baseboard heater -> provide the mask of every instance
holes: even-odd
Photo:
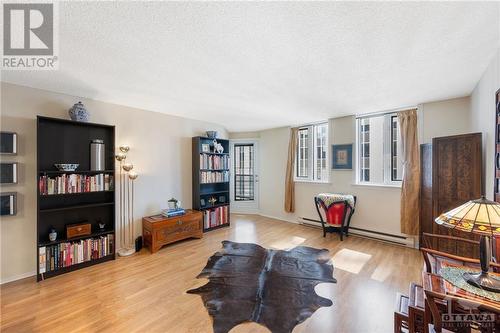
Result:
[[[349,230],[349,234],[354,234],[365,237],[384,241],[413,248],[415,246],[413,238],[399,235],[394,235],[387,233],[364,229],[350,226]],[[304,225],[321,228],[321,221],[314,219],[303,217],[299,219],[299,223]]]

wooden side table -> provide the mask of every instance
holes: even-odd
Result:
[[[186,210],[186,214],[179,216],[168,218],[160,214],[143,218],[143,240],[144,246],[149,248],[152,254],[156,252],[163,246],[187,238],[203,238],[203,216],[201,212],[193,210]]]

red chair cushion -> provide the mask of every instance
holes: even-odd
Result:
[[[330,206],[326,211],[326,217],[327,223],[333,226],[337,226],[340,227],[346,214],[350,213],[349,212],[350,208],[349,205],[346,212],[346,206],[343,201],[338,203],[335,203],[331,205]]]

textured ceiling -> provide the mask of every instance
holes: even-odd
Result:
[[[322,120],[327,118],[394,108],[470,94],[500,43],[500,3],[370,2],[211,2],[61,2],[60,7],[60,67],[58,71],[2,71],[2,81],[197,119],[219,122],[230,131],[249,131]]]

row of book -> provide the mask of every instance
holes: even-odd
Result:
[[[200,174],[200,183],[204,184],[209,183],[225,182],[229,182],[229,171],[201,171]]]
[[[206,229],[218,226],[224,224],[228,223],[229,219],[228,215],[229,211],[228,206],[223,206],[213,209],[205,210],[203,211],[204,215],[204,228]]]
[[[185,214],[185,210],[182,208],[177,208],[173,209],[163,209],[162,211],[162,215],[168,218],[171,217],[183,215]]]
[[[229,161],[229,156],[227,155],[213,155],[203,154],[204,153],[200,154],[200,169],[228,169],[230,168]]]
[[[77,241],[70,241],[53,245],[39,247],[39,273],[43,273],[56,270],[73,265],[104,257],[114,253],[114,234],[108,234],[108,235],[95,238],[90,238]]]
[[[41,195],[65,194],[78,193],[113,190],[114,186],[114,180],[112,175],[106,174],[99,174],[91,176],[78,174],[64,174],[54,177],[49,177],[45,175],[39,178],[39,191]]]

